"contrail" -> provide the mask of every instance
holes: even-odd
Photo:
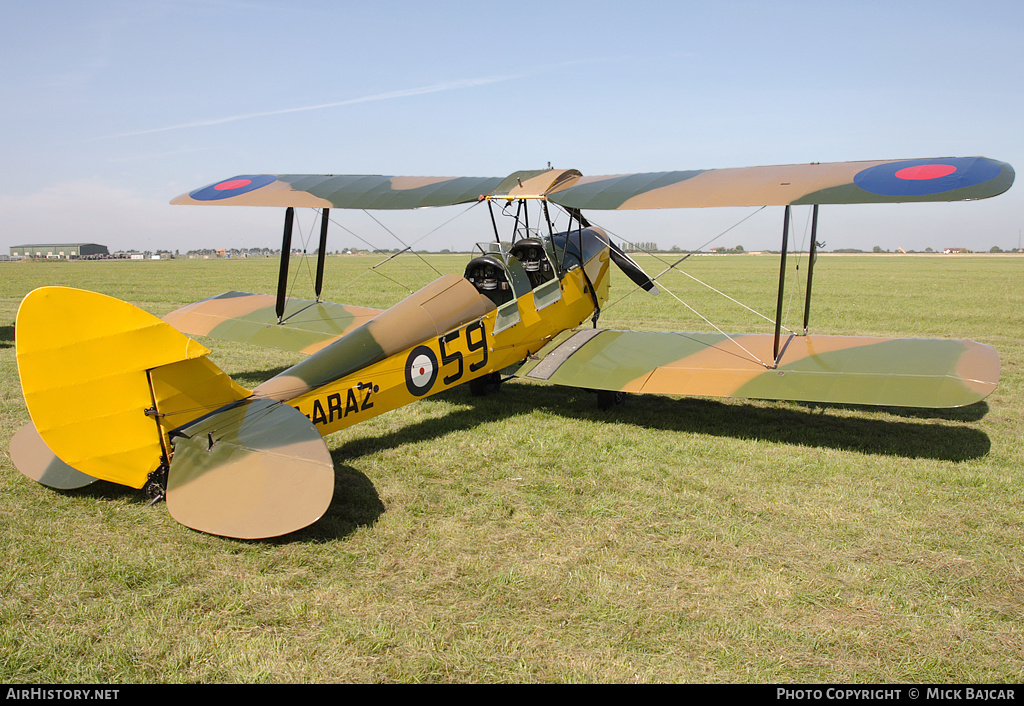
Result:
[[[250,113],[190,122],[161,127],[115,134],[96,139],[107,139],[143,135],[176,130],[210,126],[262,117],[292,113],[311,111],[364,103],[395,99],[440,92],[476,87],[511,80],[519,76],[509,76],[459,80],[414,88],[397,90],[334,102],[274,110]]]

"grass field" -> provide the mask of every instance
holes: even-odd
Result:
[[[190,301],[232,289],[271,292],[276,280],[276,260],[0,263],[0,535],[5,558],[0,575],[0,682],[915,682],[1024,682],[1024,501],[1024,257],[823,257],[817,263],[811,325],[813,332],[970,338],[996,346],[1004,363],[1000,385],[984,404],[948,412],[633,396],[621,407],[601,412],[588,392],[511,381],[495,396],[474,399],[461,387],[328,437],[337,473],[334,500],[325,518],[304,531],[272,541],[237,541],[188,531],[138,492],[102,482],[75,492],[55,492],[29,481],[13,468],[6,452],[10,438],[27,420],[15,363],[14,322],[19,300],[34,287],[59,283],[112,294],[160,315]],[[442,271],[462,272],[465,256],[396,259],[382,276],[365,270],[381,258],[329,257],[325,299],[381,307]],[[692,257],[685,270],[770,316],[774,313],[778,259],[770,256]],[[601,323],[606,327],[707,329],[669,296],[628,295],[621,276]],[[299,359],[293,355],[204,339],[218,365],[249,386]],[[727,331],[770,331],[771,325],[672,272],[663,283]],[[309,262],[300,262],[293,276],[296,296],[309,296]],[[788,320],[800,327],[803,288],[792,285]],[[661,272],[661,262],[642,257],[648,272]]]

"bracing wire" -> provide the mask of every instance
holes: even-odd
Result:
[[[399,242],[399,243],[403,245],[406,251],[411,251],[411,246],[402,241],[393,231],[383,224],[380,220],[364,209],[363,212]],[[437,269],[418,253],[412,251],[418,258],[439,276],[442,274]]]
[[[349,286],[363,276],[372,272],[381,276],[393,283],[412,291],[412,287],[397,280],[383,273],[378,268],[401,255],[411,251],[416,244],[464,215],[477,206],[479,202],[474,202],[466,208],[460,211],[444,222],[435,227],[407,245],[377,219],[365,211],[364,212],[403,245],[403,249],[396,253],[392,253],[380,262],[368,268],[358,275],[350,279],[345,286]],[[336,225],[346,232],[372,249],[376,249],[378,247],[338,221],[332,216],[330,222]],[[442,274],[428,262],[423,260],[438,275]],[[422,256],[414,252],[422,260]]]
[[[673,292],[662,285],[662,289],[669,294],[681,304],[706,323],[712,327],[719,333],[725,337],[748,355],[757,363],[767,368],[773,367],[766,363],[748,349],[738,342],[734,337],[727,333],[687,303]]]
[[[759,364],[768,368],[772,367],[746,348],[730,335],[672,291],[667,288],[661,278],[667,273],[674,270],[700,285],[725,298],[753,314],[769,322],[774,323],[774,319],[760,312],[683,270],[678,269],[679,265],[695,253],[699,252],[762,211],[766,206],[761,206],[685,255],[670,263],[651,280],[658,283],[659,287],[699,318],[729,340]],[[621,297],[605,305],[605,311],[632,295],[636,290],[632,288]],[[640,249],[664,264],[668,261],[654,253]],[[794,333],[788,326],[782,326],[789,334]],[[793,294],[791,289],[791,299]]]
[[[686,277],[729,300],[753,314],[762,318],[769,322],[774,323],[774,319],[761,313],[718,289],[686,272],[679,271],[679,273]],[[665,287],[664,283],[659,282],[660,286],[667,291]],[[793,333],[788,327],[783,326],[788,332]]]
[[[312,232],[312,225],[309,232],[304,234],[299,218],[299,212],[295,211],[293,218],[294,230],[298,232],[299,238],[301,242],[301,251],[295,265],[295,274],[297,275],[304,263],[306,264],[307,274],[309,274],[311,284],[314,280],[314,275],[309,266],[308,258],[306,257],[307,249]],[[289,276],[290,282],[288,296],[293,297],[295,290],[297,276],[293,277]]]
[[[655,282],[667,273],[677,268],[682,262],[711,244],[762,211],[765,207],[761,206],[721,232],[674,262],[670,263],[663,271],[650,279]],[[676,270],[682,274],[707,287],[754,313],[772,322],[773,320],[717,290],[696,278],[680,270]],[[617,304],[634,293],[636,289],[631,289],[616,301],[605,305],[605,310]],[[645,254],[650,255],[663,264],[668,262],[656,253],[643,250]]]

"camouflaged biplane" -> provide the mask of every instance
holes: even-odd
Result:
[[[504,178],[436,178],[372,176],[242,175],[179,196],[173,204],[274,206],[286,209],[277,297],[231,292],[179,309],[161,320],[122,301],[82,290],[45,286],[27,295],[16,321],[16,358],[31,422],[12,439],[11,458],[24,474],[54,488],[75,488],[100,479],[142,489],[165,501],[172,517],[195,530],[237,538],[273,537],[305,527],[322,516],[332,499],[335,469],[322,436],[465,382],[482,393],[497,386],[503,374],[602,391],[604,403],[625,392],[921,407],[954,407],[978,402],[995,388],[1001,366],[995,349],[972,341],[818,336],[803,335],[779,331],[790,205],[804,204],[827,204],[942,201],[988,198],[1006,191],[1015,179],[1012,167],[983,157],[800,165],[588,177],[570,169],[520,172]],[[657,284],[582,213],[586,210],[785,205],[778,311],[774,336],[615,331],[596,328],[613,263],[641,288],[657,294]],[[411,209],[475,202],[497,203],[516,222],[511,240],[503,242],[496,223],[494,237],[468,264],[464,276],[445,275],[385,311],[320,302],[329,209]],[[306,352],[305,360],[250,390],[237,385],[208,359],[209,350],[184,334],[219,337]],[[322,211],[315,301],[285,298],[293,216],[298,206]],[[549,229],[520,232],[528,208],[540,209]],[[551,228],[550,207],[568,212],[571,226],[560,233]],[[811,264],[817,236],[812,232]]]

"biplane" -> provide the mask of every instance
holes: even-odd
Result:
[[[492,178],[438,178],[341,175],[239,175],[174,198],[173,204],[281,207],[286,215],[277,296],[230,292],[176,310],[162,319],[106,295],[62,287],[40,287],[26,296],[16,318],[16,359],[31,422],[11,440],[11,457],[23,474],[53,488],[77,488],[99,479],[144,490],[188,528],[223,536],[248,539],[281,536],[317,522],[332,501],[335,470],[323,436],[467,382],[476,394],[493,391],[507,375],[600,391],[603,403],[623,392],[937,408],[968,405],[983,399],[997,385],[1001,363],[994,348],[968,340],[878,338],[810,335],[807,327],[819,205],[970,200],[996,196],[1011,187],[1015,172],[1007,163],[976,157],[833,163],[601,176],[552,168]],[[598,328],[613,266],[647,292],[658,293],[658,283],[583,213],[588,211],[783,205],[782,264],[774,334],[634,332]],[[495,233],[458,274],[444,275],[385,311],[328,303],[320,298],[330,209],[414,209],[487,201]],[[209,359],[210,350],[189,336],[217,337],[301,351],[309,356],[250,390],[234,382]],[[780,331],[790,207],[811,204],[814,213],[802,333]],[[295,208],[320,210],[320,238],[314,299],[298,300],[285,296]],[[494,210],[513,220],[511,237],[503,240]],[[552,228],[551,208],[570,219],[564,230]],[[524,229],[530,211],[544,228]]]

